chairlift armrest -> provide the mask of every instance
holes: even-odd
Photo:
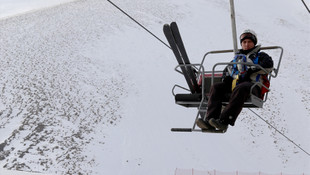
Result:
[[[174,92],[176,87],[177,87],[186,91],[191,92],[190,90],[186,88],[179,85],[175,84],[172,89],[172,93],[174,97],[176,95],[175,92]]]
[[[197,65],[202,66],[199,64],[185,64],[183,65],[177,65],[174,70],[179,73],[183,75],[183,72],[178,69],[181,67],[183,67],[190,66],[192,67],[197,71],[201,70],[196,67]]]
[[[205,72],[204,67],[203,65],[199,64],[185,64],[183,65],[178,65],[175,67],[175,71],[183,75],[183,73],[179,70],[177,69],[180,67],[184,67],[189,66],[194,67],[194,69],[198,70],[197,73],[198,71],[198,76],[197,76],[198,78],[200,74],[204,75]],[[175,95],[174,91],[176,87],[178,87],[185,90],[190,92],[190,90],[179,85],[175,85],[172,90],[172,93],[175,97]],[[202,89],[204,89],[204,79],[202,79]],[[204,96],[204,91],[202,91],[202,95]],[[196,67],[199,66],[199,68]]]
[[[261,82],[257,82],[253,84],[250,90],[250,94],[256,96],[253,94],[253,90],[255,86],[259,86],[260,85],[268,90],[267,94],[270,90],[270,88],[269,88],[262,83]],[[267,95],[265,96],[263,101],[265,102],[267,99]]]
[[[267,89],[269,92],[270,90],[270,88],[269,88],[262,83],[261,82],[257,82],[253,84],[250,91],[251,93],[252,94],[253,94],[252,91],[255,86],[259,86],[260,85]]]
[[[270,70],[270,72],[265,69],[267,68],[263,68],[261,65],[255,64],[250,63],[248,66],[254,66],[258,68],[258,69],[263,71],[267,74],[265,75],[270,75],[270,76],[275,78],[277,76],[272,74],[273,71],[276,72],[277,75],[277,70],[274,68],[273,67],[271,72]],[[246,63],[245,65],[247,65]]]

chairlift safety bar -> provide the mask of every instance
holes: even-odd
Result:
[[[272,73],[268,73],[274,78],[276,78],[278,74],[278,70],[279,70],[283,54],[283,48],[279,46],[270,46],[266,47],[261,47],[260,51],[261,50],[265,50],[280,49],[280,54],[277,66],[273,69],[274,75]],[[219,50],[207,52],[204,56],[201,63],[201,66],[203,66],[205,60],[208,55],[212,54],[227,53],[234,52],[234,50],[230,50],[232,49],[228,50]],[[213,85],[214,73],[214,67],[221,64],[227,64],[225,65],[232,64],[241,64],[250,65],[250,63],[234,63],[228,62],[230,63],[218,63],[215,65],[214,66],[212,72],[212,83]],[[266,73],[266,70],[259,65],[254,65],[254,64],[250,66],[255,66],[265,71]],[[200,71],[200,68],[199,69]]]

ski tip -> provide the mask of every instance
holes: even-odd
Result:
[[[175,21],[171,22],[170,26],[171,24],[173,27],[173,25],[177,26],[177,24]]]
[[[163,27],[164,32],[165,30],[170,29],[170,25],[168,24],[164,24]]]
[[[164,24],[163,29],[164,33],[166,34],[167,33],[171,33],[171,28],[169,24]]]

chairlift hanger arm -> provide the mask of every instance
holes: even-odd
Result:
[[[270,89],[271,88],[269,88],[262,83],[260,82],[255,82],[257,83],[253,83],[255,84],[251,86],[250,93],[251,94],[255,96],[255,93],[254,95],[253,90],[255,86],[259,86],[260,85],[268,90],[269,93]],[[267,100],[268,93],[267,92],[264,98],[263,101],[264,102],[268,101]]]

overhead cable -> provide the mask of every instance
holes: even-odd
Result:
[[[110,0],[106,0],[110,3],[123,13],[133,21],[136,23],[145,30],[158,40],[170,49],[171,49],[170,46],[169,46],[163,41],[154,34],[140,23],[132,17],[118,6],[111,1]]]
[[[307,5],[304,1],[305,0],[301,0],[304,5],[310,14],[310,10]]]
[[[297,144],[283,133],[280,131],[266,120],[263,118],[258,114],[251,109],[249,107],[249,110],[257,116],[266,123],[274,129],[289,141],[291,142],[301,150],[309,156],[310,156],[310,154],[300,146]]]

